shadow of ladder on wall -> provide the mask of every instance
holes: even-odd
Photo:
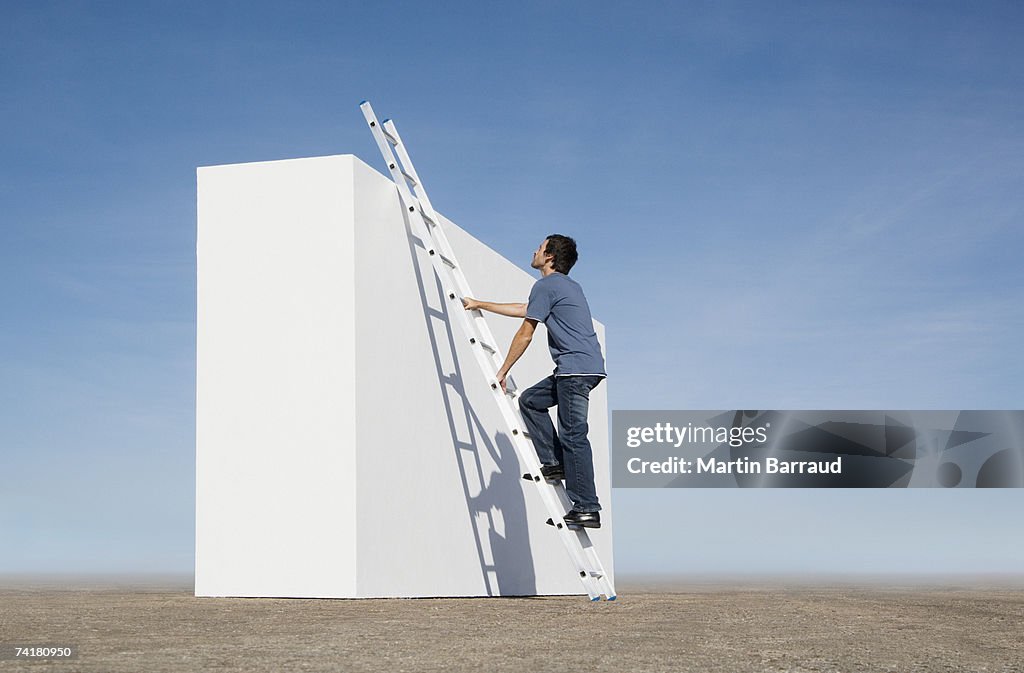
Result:
[[[389,169],[412,225],[428,249],[430,261],[444,288],[444,294],[453,307],[448,314],[456,316],[470,342],[475,357],[497,403],[519,459],[530,471],[523,477],[535,484],[556,532],[562,541],[586,592],[593,602],[603,597],[613,601],[617,595],[585,528],[568,526],[563,517],[572,506],[561,483],[548,482],[541,475],[541,466],[518,409],[518,392],[510,375],[506,380],[508,392],[503,392],[495,377],[503,361],[495,344],[495,340],[480,310],[465,311],[460,298],[473,295],[423,186],[392,121],[378,122],[369,101],[363,101],[360,107]]]

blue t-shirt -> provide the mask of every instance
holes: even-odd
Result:
[[[566,275],[556,272],[537,280],[531,291],[525,317],[545,323],[547,329],[549,350],[556,365],[554,372],[555,376],[574,375],[595,375],[606,376],[604,360],[594,327],[588,303],[579,284]]]

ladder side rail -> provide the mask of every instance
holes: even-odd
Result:
[[[445,244],[454,261],[455,255],[440,225],[439,218],[435,219],[438,226],[432,228],[424,221],[416,206],[425,203],[432,214],[436,215],[429,203],[429,199],[393,122],[389,120],[383,123],[383,129],[377,121],[369,102],[365,102],[360,106],[399,189],[400,195],[407,205],[408,212],[421,216],[412,218],[413,225],[419,224],[419,229],[427,234],[424,238],[420,232],[416,232],[423,240],[424,245],[435,243],[437,237]],[[504,360],[498,354],[498,344],[480,310],[466,312],[461,305],[461,296],[470,296],[471,292],[468,281],[458,264],[453,268],[448,268],[431,253],[431,260],[442,281],[447,276],[454,281],[458,294],[442,288],[450,300],[458,303],[453,312],[463,317],[468,313],[475,313],[471,325],[476,330],[470,329],[464,331],[468,334],[476,334],[478,347],[481,341],[492,347],[491,356],[493,368],[482,368],[486,377],[489,370],[496,381],[489,381],[493,390],[497,391],[496,374]],[[410,174],[417,183],[417,191],[422,193],[414,197],[404,177],[403,172]],[[398,142],[395,147],[402,161],[401,165],[396,162],[391,143],[384,135],[384,130]],[[510,426],[513,430],[524,425],[521,416],[514,412]],[[512,407],[511,403],[501,399],[498,406],[504,406],[502,402]],[[433,248],[428,247],[428,254]],[[540,465],[537,458],[536,467]],[[535,458],[535,451],[531,451]],[[476,347],[475,352],[481,349]]]
[[[576,567],[582,581],[592,599],[601,595],[614,596],[599,588],[595,590],[594,586],[605,575],[599,561],[595,559],[593,554],[587,555],[586,546],[578,539],[581,533],[589,543],[589,538],[583,530],[575,531],[568,529],[561,517],[561,513],[570,505],[562,487],[559,483],[554,490],[544,488],[544,484],[538,484],[542,498],[558,528],[566,548]],[[525,442],[525,437],[518,431],[521,421],[504,393],[499,392],[496,382],[491,382],[492,392],[496,397],[501,411],[507,424],[512,431],[513,441],[521,460],[528,455],[533,461],[523,460],[528,464],[532,462],[536,463],[532,472],[538,472],[539,460],[533,447]],[[490,353],[496,373],[496,351],[483,348],[481,343],[474,351],[483,372],[488,371],[484,364],[488,358],[484,353]],[[457,268],[449,268],[431,255],[433,265],[440,278],[456,276]],[[463,319],[465,333],[472,333],[470,321],[466,320],[465,310],[458,313]],[[420,227],[429,233],[431,229],[426,222],[420,221]],[[571,536],[573,532],[577,532],[577,540],[573,541]],[[421,219],[414,216],[413,223]],[[418,214],[415,209],[409,211]],[[435,242],[431,236],[431,242]]]
[[[568,499],[559,483],[554,489],[544,488],[548,483],[536,480],[543,501],[548,509],[588,594],[594,601],[603,593],[610,599],[614,598],[614,591],[609,592],[610,583],[584,529],[570,530],[562,518],[562,512]],[[412,213],[411,222],[426,234],[423,244],[437,244],[433,233],[436,229],[447,242],[437,217],[425,196],[425,191],[410,162],[400,167],[391,150],[391,142],[385,137],[367,101],[361,106],[379,147],[388,165],[408,212]],[[486,350],[478,340],[472,349],[484,376],[497,399],[499,408],[512,434],[512,442],[520,459],[527,465],[534,464],[539,467],[539,460],[530,442],[521,432],[522,422],[508,398],[513,396],[502,392],[493,377],[488,377],[488,361],[496,374],[497,350]],[[451,259],[457,263],[453,269],[435,254],[430,254],[430,260],[443,285],[446,277],[451,285],[460,285],[468,291],[468,283],[452,253]],[[449,299],[458,300],[460,305],[455,312],[459,316],[465,334],[473,334],[485,331],[489,343],[497,348],[485,320],[481,331],[462,308],[461,298],[448,291]],[[425,203],[433,215],[436,226],[430,227],[416,203]],[[411,175],[416,183],[422,200],[414,200],[404,174]],[[408,158],[392,122],[389,131],[398,143],[396,147]]]
[[[415,168],[398,165],[390,144],[367,101],[361,107],[398,188],[399,194],[405,204],[416,234],[422,238],[424,245],[428,245],[428,254],[448,298],[459,303],[452,312],[459,316],[465,334],[477,339],[472,349],[487,383],[491,388],[514,441],[517,435],[521,436],[523,424],[521,417],[497,384],[495,375],[503,362],[498,354],[496,341],[480,311],[472,311],[480,315],[471,320],[462,305],[460,296],[447,289],[444,285],[461,285],[463,290],[469,291],[468,281],[457,265],[455,269],[450,269],[434,254],[429,254],[434,249],[429,245],[434,242],[433,232],[439,228],[431,228],[423,219],[405,179],[401,174],[402,170],[415,174]],[[525,456],[519,455],[524,464],[531,467],[531,472],[539,472],[540,463],[532,446]],[[392,137],[401,142],[391,122]],[[482,342],[488,344],[494,349],[490,352],[482,346]],[[450,282],[453,275],[458,283]],[[417,180],[423,192],[422,181]],[[408,154],[403,149],[402,153],[408,158]]]
[[[416,184],[414,189],[418,206],[424,210],[429,218],[434,222],[434,226],[427,225],[426,229],[435,242],[435,246],[456,263],[455,268],[449,270],[456,280],[455,284],[460,304],[463,296],[474,296],[467,279],[461,269],[454,251],[441,224],[440,218],[434,209],[426,192],[425,187],[416,170],[394,122],[390,119],[383,122],[384,129],[399,142],[393,147],[401,163],[401,169],[412,177]],[[472,311],[478,335],[482,340],[497,349],[498,345],[481,310]],[[495,376],[503,361],[498,358],[493,372]],[[512,388],[516,387],[512,381]]]
[[[610,577],[604,568],[589,536],[582,527],[576,532],[580,534],[580,544],[583,549],[585,555],[590,562],[593,568],[597,570],[598,574],[595,578],[597,584],[603,594],[610,600],[614,600],[616,595],[616,591]]]
[[[360,107],[390,171],[408,212],[413,214],[411,219],[417,234],[430,252],[430,244],[434,241],[433,230],[437,231],[447,244],[447,239],[436,218],[437,227],[430,227],[423,219],[419,211],[420,199],[413,196],[404,176],[403,171],[413,176],[429,209],[433,212],[425,191],[408,154],[401,144],[395,146],[407,162],[400,166],[392,151],[392,147],[375,115],[368,101],[364,101]],[[491,369],[477,357],[484,375],[488,379],[488,373],[496,374],[502,363],[498,358],[497,352],[498,345],[481,313],[478,320],[473,320],[471,325],[464,324],[464,333],[477,339],[476,347],[481,340],[493,348]],[[442,286],[449,299],[458,303],[452,312],[465,318],[467,313],[461,304],[461,296],[472,296],[468,281],[457,264],[454,274],[447,274],[443,263],[431,254],[431,261],[443,285],[446,275],[454,276],[456,293]],[[388,131],[400,144],[400,137],[393,123],[388,119]],[[479,356],[480,347],[472,349]],[[454,260],[454,253],[448,244],[448,248]]]
[[[383,122],[385,129],[400,142],[395,148],[404,169],[414,180],[416,184],[416,195],[421,199],[420,203],[426,210],[429,217],[435,222],[440,224],[436,216],[436,212],[432,205],[415,168],[392,120],[388,119]]]
[[[439,219],[430,202],[425,189],[392,120],[385,121],[382,126],[378,123],[369,103],[364,101],[361,107],[377,143],[409,212],[419,214],[423,230],[428,236],[422,237],[425,246],[434,241],[435,247],[428,250],[438,250],[457,262],[457,258],[441,226]],[[498,345],[480,311],[472,311],[480,315],[474,316],[477,337],[497,349]],[[461,271],[461,267],[456,263],[455,283],[456,299],[461,306],[461,296],[473,296],[467,279]],[[402,172],[410,174],[417,184],[415,197]],[[422,220],[421,210],[426,210],[428,215],[437,225],[432,226]],[[392,152],[392,145],[383,132],[385,131],[398,142]],[[500,362],[494,368],[495,375],[502,362]],[[398,161],[394,154],[398,153]]]
[[[438,233],[452,259],[456,258],[430,202],[395,126],[391,120],[387,120],[382,128],[368,101],[363,101],[360,107],[397,186],[408,211],[420,215],[412,218],[413,225],[419,220],[420,228],[426,235],[416,232],[430,253],[433,249],[428,246],[434,241],[434,230]],[[476,335],[476,339],[492,346],[493,368],[481,367],[486,378],[488,370],[496,374],[502,363],[497,354],[498,345],[480,311],[474,311],[481,320],[473,320],[476,330],[464,329],[464,334]],[[442,287],[449,299],[459,303],[453,312],[463,316],[466,312],[461,305],[461,296],[472,296],[468,281],[457,264],[453,275],[455,292]],[[424,222],[417,206],[423,207],[418,196],[422,196],[422,202],[434,217],[435,228]],[[401,166],[396,160],[390,142],[384,134],[386,130],[396,141],[395,147],[404,160]],[[422,194],[413,196],[405,178],[406,173],[412,176]],[[436,263],[435,254],[430,254],[435,270],[442,281],[445,277],[441,264]]]

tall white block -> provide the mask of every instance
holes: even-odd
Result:
[[[579,594],[582,588],[533,486],[521,478],[523,471],[463,332],[449,313],[462,307],[446,301],[422,243],[412,235],[393,183],[351,155],[198,168],[197,262],[196,596],[387,597]],[[447,220],[442,223],[476,295],[499,301],[525,301],[535,278]],[[590,533],[607,571],[613,572],[606,384],[602,383],[591,395],[590,423],[604,527]],[[542,326],[512,374],[519,385],[526,388],[553,370]],[[501,348],[506,349],[521,320],[489,315],[488,320]],[[527,268],[536,242],[529,241],[517,261]]]

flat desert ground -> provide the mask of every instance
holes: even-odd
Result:
[[[335,600],[330,599],[196,598],[189,578],[75,578],[0,576],[0,644],[76,644],[78,659],[61,661],[0,660],[0,670],[113,672],[402,671],[588,671],[800,672],[895,671],[936,672],[977,671],[1024,672],[1024,583],[1018,578],[899,580],[824,578],[618,578],[618,601],[591,603],[584,597]]]

